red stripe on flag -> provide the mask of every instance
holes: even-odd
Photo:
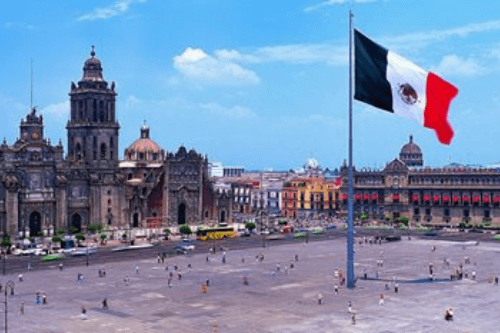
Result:
[[[435,130],[439,141],[444,144],[449,145],[454,135],[453,130],[447,119],[449,107],[453,98],[458,94],[458,89],[432,72],[429,72],[427,77],[426,88],[427,101],[424,113],[424,126],[431,129]]]

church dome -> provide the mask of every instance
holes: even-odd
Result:
[[[422,152],[419,146],[413,142],[413,138],[411,134],[410,137],[410,138],[408,143],[403,146],[400,153],[403,154],[422,154]]]
[[[94,46],[92,46],[91,57],[85,61],[83,71],[83,77],[82,81],[95,81],[93,82],[100,81],[98,82],[103,81],[101,61],[95,56],[95,53]]]
[[[317,160],[313,158],[308,158],[310,159],[307,159],[305,164],[304,167],[306,169],[317,169],[319,166],[319,164]]]
[[[399,156],[400,160],[408,166],[423,166],[423,155],[421,149],[417,144],[413,142],[413,137],[414,136],[410,135],[409,142],[404,145],[401,149]]]
[[[125,149],[125,160],[146,161],[157,161],[164,158],[164,150],[154,141],[150,139],[149,134],[149,127],[143,125],[140,130],[141,134],[140,138],[134,141],[129,147]]]

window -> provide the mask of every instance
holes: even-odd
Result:
[[[111,161],[114,157],[114,138],[112,137],[110,137],[110,159]]]
[[[75,149],[75,156],[76,160],[81,160],[82,156],[81,155],[81,147],[80,143],[77,143]]]
[[[430,208],[426,208],[425,210],[425,214],[427,215],[431,215],[431,209]]]
[[[420,213],[420,212],[419,208],[414,208],[414,215],[419,215]]]
[[[102,143],[101,146],[101,160],[106,160],[106,144]]]
[[[463,213],[464,217],[469,217],[470,215],[469,209],[464,209]]]
[[[97,160],[97,138],[98,137],[94,136],[93,141],[93,160]]]
[[[490,217],[490,210],[484,210],[484,218],[485,218],[489,219]]]
[[[444,215],[445,217],[449,217],[450,215],[450,210],[447,208],[445,208],[444,211]]]

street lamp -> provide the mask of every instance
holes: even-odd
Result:
[[[14,289],[15,283],[11,280],[10,280],[6,282],[4,293],[5,291],[5,298],[4,302],[5,310],[5,333],[9,332],[8,331],[8,320],[7,316],[8,310],[8,305],[7,301],[8,297],[8,289],[12,290],[11,291],[11,295],[14,295]]]

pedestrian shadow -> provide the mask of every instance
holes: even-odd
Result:
[[[97,308],[92,308],[92,310],[98,312],[114,316],[122,318],[126,318],[131,317],[131,315],[120,311],[112,310],[108,309],[104,309],[96,307]]]
[[[404,283],[423,284],[440,283],[447,282],[460,281],[459,279],[453,280],[446,278],[439,278],[431,279],[427,278],[413,279],[392,279],[372,278],[368,277],[366,278],[362,278],[359,280],[372,281],[391,282],[400,283]]]

